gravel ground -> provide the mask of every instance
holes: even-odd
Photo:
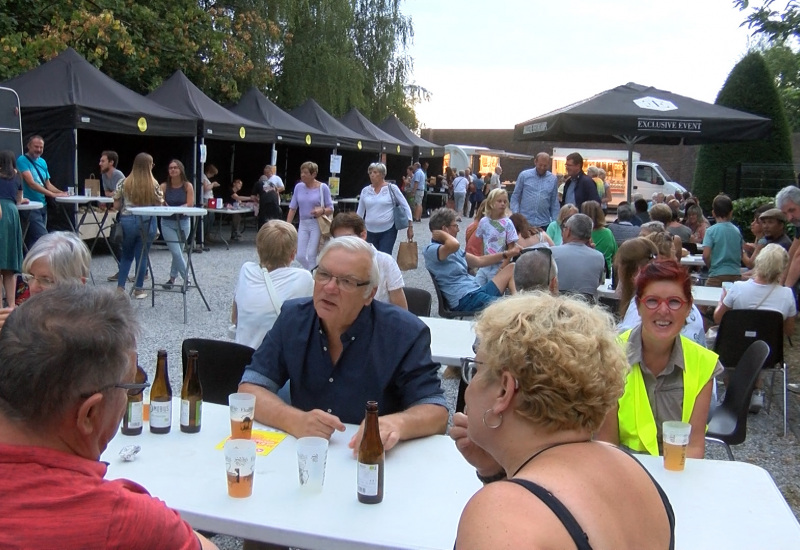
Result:
[[[192,256],[198,281],[211,309],[207,311],[197,291],[191,289],[187,296],[189,322],[184,325],[181,294],[157,292],[155,307],[151,307],[151,299],[134,300],[144,331],[138,347],[140,365],[153,377],[157,350],[162,348],[168,351],[170,376],[173,392],[181,391],[181,343],[185,338],[198,337],[216,339],[228,339],[229,318],[235,283],[241,265],[246,261],[257,261],[254,229],[249,226],[241,241],[231,243],[227,251],[224,244],[209,243],[212,250]],[[800,397],[789,392],[789,435],[782,437],[782,399],[776,399],[769,415],[765,411],[749,416],[747,441],[733,450],[736,459],[760,466],[770,473],[796,516],[800,519],[800,445],[797,440],[800,433]],[[420,223],[415,223],[414,228],[420,254],[418,270],[403,272],[406,286],[427,289],[433,296],[432,315],[437,316],[436,296],[421,255],[424,246],[431,242],[426,218]],[[97,284],[112,287],[115,283],[106,282],[106,277],[116,272],[116,266],[110,255],[96,254],[91,269]],[[151,252],[151,262],[156,274],[156,284],[167,280],[171,257],[165,247],[155,246]],[[800,381],[800,343],[798,347],[786,346],[787,360],[790,367],[789,381]],[[215,537],[215,541],[223,548],[241,548],[241,541],[233,537]],[[727,456],[720,445],[710,445],[706,452],[706,458],[724,460]],[[454,381],[444,380],[443,385],[453,409],[457,387]],[[464,218],[459,235],[462,244],[469,220]],[[792,340],[800,342],[800,323]],[[223,235],[229,235],[229,227],[223,225]],[[776,392],[779,397],[780,379],[776,383]]]

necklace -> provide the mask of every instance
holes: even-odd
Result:
[[[571,441],[556,443],[548,446],[540,450],[535,453],[522,463],[522,464],[514,473],[511,477],[512,478],[516,477],[517,474],[534,459],[541,454],[553,448],[565,445],[583,443],[589,442],[591,440],[582,440],[578,441]]]

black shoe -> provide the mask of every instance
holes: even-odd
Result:
[[[203,246],[202,250],[205,251],[210,251],[211,249],[211,248],[207,246]]]
[[[192,251],[196,254],[201,254],[203,251],[203,247],[201,246],[195,246]]]
[[[174,285],[174,281],[172,280],[168,280],[167,282],[161,285],[163,289],[167,290],[171,290],[172,289]]]

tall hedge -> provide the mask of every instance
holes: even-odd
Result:
[[[774,82],[762,55],[757,52],[750,52],[733,68],[718,95],[715,104],[770,118],[773,122],[771,136],[764,140],[722,144],[703,145],[699,151],[692,189],[699,198],[705,211],[710,209],[713,198],[722,190],[725,172],[728,167],[734,167],[739,163],[767,163],[792,164],[792,154],[789,128],[783,107]]]

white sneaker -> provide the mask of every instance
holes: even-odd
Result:
[[[749,411],[751,413],[757,414],[760,411],[764,404],[764,397],[763,390],[757,389],[753,391],[750,402]]]
[[[136,299],[143,299],[148,297],[148,293],[144,290],[140,290],[134,290],[133,297]]]

